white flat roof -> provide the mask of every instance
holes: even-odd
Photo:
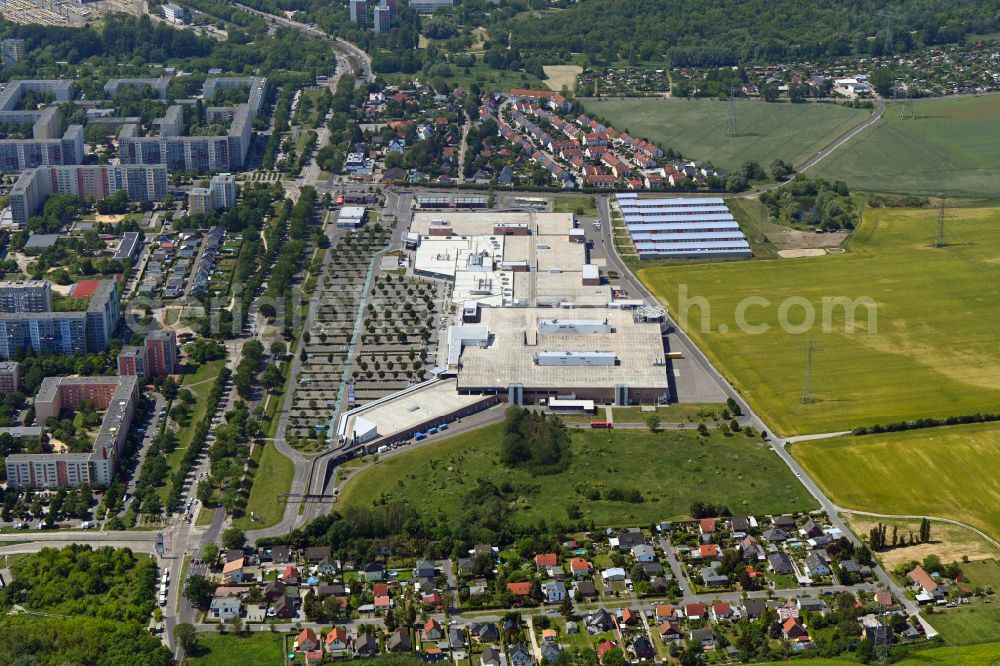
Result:
[[[483,398],[478,395],[460,395],[457,391],[457,380],[453,378],[436,381],[410,391],[402,392],[368,408],[363,407],[348,415],[345,431],[351,433],[370,432],[371,427],[375,428],[378,438],[387,437],[429,422],[432,426],[435,419],[442,419],[449,414],[465,407],[471,406]]]
[[[503,389],[519,383],[526,388],[562,389],[608,387],[623,384],[638,388],[668,388],[662,338],[658,324],[636,323],[631,314],[620,310],[602,309],[597,311],[572,309],[559,312],[568,319],[607,318],[613,327],[615,333],[557,334],[532,333],[538,331],[538,321],[552,318],[553,310],[544,308],[488,308],[481,311],[481,323],[489,328],[492,335],[488,348],[466,347],[462,353],[458,377],[458,387],[470,389]],[[546,351],[565,352],[569,351],[590,352],[613,352],[619,363],[612,366],[539,366],[535,360],[537,354]]]

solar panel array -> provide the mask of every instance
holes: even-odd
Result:
[[[616,200],[622,212],[625,224],[640,258],[695,258],[718,257],[752,257],[750,247],[738,224],[721,198],[639,198],[635,193],[621,193],[616,195]]]

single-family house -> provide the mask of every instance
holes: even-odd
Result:
[[[584,621],[589,634],[596,634],[612,630],[615,625],[613,617],[604,609],[599,609],[585,616]]]
[[[239,616],[241,611],[241,602],[239,598],[231,596],[225,597],[216,597],[212,599],[209,610],[210,617],[222,621],[226,621],[236,616]]]
[[[280,577],[281,580],[287,585],[298,585],[300,581],[300,573],[294,565],[288,565],[284,570]]]
[[[907,574],[911,582],[911,587],[917,592],[916,597],[917,602],[921,604],[932,603],[936,603],[945,599],[943,591],[929,574],[918,564],[914,569]]]
[[[392,653],[403,653],[412,651],[412,644],[409,631],[406,627],[401,627],[390,634],[385,643],[387,650]]]
[[[728,577],[719,573],[711,567],[702,567],[699,572],[701,578],[705,586],[710,587],[726,587],[729,583]]]
[[[743,603],[743,616],[748,620],[752,621],[758,619],[766,612],[767,606],[765,601],[761,599],[746,599]]]
[[[532,666],[533,662],[531,653],[525,645],[521,644],[516,644],[508,647],[508,655],[510,666]]]
[[[651,545],[645,544],[640,544],[632,548],[632,554],[636,561],[640,563],[647,563],[652,562],[656,559],[654,549]]]
[[[500,637],[498,629],[494,623],[489,622],[473,624],[470,628],[470,633],[474,640],[481,643],[493,643],[499,640]]]
[[[656,655],[655,649],[650,642],[645,636],[640,636],[631,646],[631,652],[638,660],[652,660]]]
[[[788,539],[788,534],[783,528],[773,528],[765,531],[763,534],[763,538],[768,541],[777,543],[787,541]]]
[[[543,662],[548,663],[554,662],[559,656],[562,651],[562,647],[556,642],[545,642],[540,646],[539,651]]]
[[[605,583],[616,581],[624,581],[627,575],[625,569],[620,567],[611,567],[603,571],[601,575]]]
[[[563,601],[566,596],[566,588],[562,581],[549,581],[542,585],[542,592],[545,598],[548,603],[558,603]]]
[[[570,566],[571,572],[575,577],[585,577],[591,575],[593,568],[592,563],[582,558],[577,557],[571,560]]]
[[[440,623],[432,618],[426,621],[423,627],[422,634],[423,640],[432,641],[437,641],[442,639],[444,634]]]
[[[448,631],[448,645],[450,649],[456,650],[465,648],[467,643],[465,631],[461,627],[451,626]]]
[[[596,586],[593,581],[589,580],[575,582],[574,587],[576,597],[591,598],[596,597],[598,593]]]
[[[683,639],[683,634],[678,626],[673,621],[665,621],[660,624],[658,628],[658,632],[662,641],[666,644],[674,643]]]
[[[506,660],[498,648],[490,645],[480,656],[480,662],[481,666],[503,666],[506,662]]]
[[[702,619],[706,617],[706,608],[704,604],[698,603],[690,603],[685,605],[685,615],[689,620],[694,621]]]
[[[349,642],[349,638],[346,630],[339,627],[334,627],[327,635],[325,642],[325,648],[327,653],[338,656],[345,654],[348,649]]]
[[[714,534],[716,531],[716,518],[704,518],[699,520],[699,528],[701,534]]]
[[[807,575],[813,577],[830,575],[831,570],[825,559],[819,553],[814,551],[809,554],[805,559],[805,570]]]
[[[377,640],[372,634],[364,633],[360,633],[354,641],[354,652],[355,656],[363,657],[368,656],[374,656],[378,651],[378,645]]]
[[[731,604],[724,602],[717,602],[712,604],[712,615],[716,622],[724,620],[729,620],[733,618],[733,610]]]
[[[224,584],[239,584],[245,582],[245,573],[244,569],[245,563],[245,559],[241,557],[228,562],[223,566],[222,577]]]
[[[314,650],[318,647],[319,641],[315,632],[309,628],[305,628],[296,636],[295,650],[302,652],[306,652]]]
[[[628,626],[634,626],[639,623],[639,618],[636,612],[629,608],[626,608],[621,611],[621,624]]]
[[[366,582],[381,581],[385,579],[385,570],[383,564],[379,562],[371,562],[364,565],[362,573]]]
[[[713,630],[709,627],[700,628],[692,630],[690,637],[692,641],[702,649],[713,647],[715,645],[716,639]]]
[[[330,559],[331,555],[331,548],[328,546],[314,546],[312,547],[307,547],[304,552],[305,559],[309,562],[314,563],[318,563]]]
[[[792,574],[794,570],[791,560],[787,554],[783,552],[769,553],[767,558],[768,562],[768,566],[772,573],[776,575]]]
[[[603,659],[604,656],[613,649],[616,647],[611,641],[607,639],[600,643],[597,649],[597,655],[599,659]]]
[[[807,538],[811,538],[819,536],[823,534],[822,529],[810,518],[799,530],[800,534]]]
[[[799,623],[798,618],[788,618],[782,625],[782,634],[786,640],[801,640],[808,637],[808,633],[803,625]]]
[[[819,599],[811,597],[800,597],[796,599],[796,603],[800,611],[820,612],[819,613],[825,612],[826,606],[824,602]]]
[[[415,563],[414,574],[417,578],[434,578],[436,575],[436,570],[433,562],[425,560],[420,560]]]
[[[532,582],[511,582],[507,584],[507,590],[512,594],[519,597],[526,597],[531,595],[532,587]]]
[[[555,566],[558,564],[558,556],[554,553],[544,553],[542,554],[535,554],[534,559],[535,567],[539,569]]]
[[[698,557],[701,559],[717,559],[721,557],[721,552],[717,544],[709,543],[699,545],[698,551]]]
[[[674,607],[670,604],[657,604],[655,608],[655,618],[657,622],[672,621],[676,620],[678,616]]]

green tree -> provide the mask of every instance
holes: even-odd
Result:
[[[206,577],[200,574],[194,574],[188,578],[184,585],[183,594],[194,606],[206,610],[211,603],[216,588],[215,584]]]
[[[655,433],[659,431],[661,424],[661,420],[657,414],[651,414],[645,418],[645,423],[650,432]]]
[[[174,635],[177,642],[185,654],[189,655],[197,651],[199,646],[197,632],[194,626],[188,623],[182,623],[175,626],[174,631]]]
[[[242,530],[232,527],[227,529],[223,532],[221,541],[224,548],[229,549],[237,549],[241,548],[245,545],[246,541],[245,533]]]

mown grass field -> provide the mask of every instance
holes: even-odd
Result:
[[[708,162],[725,170],[731,170],[748,160],[756,160],[766,167],[773,159],[782,159],[798,166],[852,127],[863,121],[872,111],[864,109],[853,109],[833,104],[792,104],[742,100],[736,103],[736,136],[727,136],[730,103],[706,99],[633,98],[629,99],[582,99],[587,111],[610,121],[616,129],[653,140],[665,148],[670,147],[680,151],[688,158]]]
[[[845,430],[858,426],[923,417],[943,417],[995,410],[1000,402],[1000,348],[996,343],[996,306],[1000,292],[1000,235],[1000,208],[950,209],[946,232],[947,248],[933,248],[937,218],[934,210],[869,210],[848,245],[848,253],[806,259],[650,267],[638,270],[638,275],[774,429],[784,435]],[[870,299],[877,317],[873,327],[867,307],[856,307],[854,326],[845,328],[845,309],[828,300],[824,317],[824,299]],[[802,404],[806,359],[803,349],[808,338],[821,345],[812,358],[812,404]],[[702,298],[709,308],[688,306],[686,322],[680,298],[685,288],[688,300]],[[738,326],[739,307],[751,296],[768,300],[752,303],[743,313],[747,326]],[[782,306],[791,327],[780,327]],[[807,309],[816,317],[808,326]]]
[[[773,513],[816,508],[813,499],[777,456],[755,437],[713,435],[700,439],[694,431],[665,431],[655,434],[643,430],[613,431],[571,430],[573,457],[565,472],[548,476],[533,476],[527,469],[508,469],[499,462],[500,425],[494,425],[418,447],[381,461],[349,480],[341,494],[338,509],[353,505],[367,506],[379,499],[408,500],[430,515],[460,516],[464,498],[481,476],[499,485],[508,481],[519,495],[515,519],[534,522],[540,519],[567,519],[567,505],[579,503],[585,521],[593,520],[597,526],[646,524],[652,521],[685,518],[693,501],[727,504],[736,513]],[[589,485],[604,491],[612,487],[641,490],[645,500],[640,505],[602,499],[589,501],[578,491]]]
[[[836,504],[848,508],[888,514],[929,515],[953,519],[979,528],[994,538],[1000,538],[1000,477],[995,473],[1000,459],[1000,424],[977,424],[857,437],[845,437],[796,443],[792,447],[793,455]]]
[[[279,666],[285,663],[284,634],[267,632],[256,632],[249,636],[221,635],[214,632],[202,632],[197,636],[200,647],[196,655],[189,660],[191,664],[197,666],[243,666],[247,664],[254,664]]]
[[[294,474],[294,466],[290,459],[281,454],[274,445],[269,443],[263,446],[260,455],[256,450],[253,457],[259,466],[254,471],[254,479],[247,505],[245,515],[233,521],[234,526],[245,530],[265,528],[278,523],[284,514],[287,498],[277,496],[289,492]]]
[[[1000,115],[1000,94],[972,98],[916,100],[913,104],[915,119],[901,119],[900,105],[890,103],[882,120],[861,133],[816,166],[814,175],[846,181],[851,188],[881,191],[910,192],[932,195],[941,194],[953,196],[995,196],[1000,175],[1000,133],[996,130]]]

